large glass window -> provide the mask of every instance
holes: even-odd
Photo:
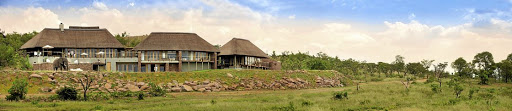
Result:
[[[190,56],[189,54],[191,53],[188,51],[181,51],[183,52],[182,56],[182,60],[188,61]]]
[[[177,55],[176,52],[177,51],[167,51],[167,57],[171,60],[176,60]]]

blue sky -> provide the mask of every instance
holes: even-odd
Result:
[[[448,26],[463,23],[471,20],[464,17],[469,13],[468,10],[473,10],[479,14],[496,13],[496,11],[511,11],[512,1],[508,0],[235,0],[231,2],[249,7],[253,10],[261,12],[268,12],[275,16],[285,18],[294,15],[298,19],[307,19],[333,21],[345,21],[358,22],[372,24],[379,24],[383,21],[393,21],[406,22],[410,20],[413,14],[415,19],[429,25],[444,25]],[[201,7],[207,9],[209,7],[197,1],[189,0],[166,1],[156,0],[158,1],[144,0],[1,0],[0,6],[5,7],[41,7],[49,9],[57,10],[57,8],[84,7],[90,6],[94,2],[102,2],[115,8],[126,9],[137,7],[142,8],[146,8],[154,6],[164,2],[187,2],[187,5],[178,7],[183,9]],[[498,18],[506,19],[510,19],[510,16],[501,16]],[[134,7],[127,7],[133,2]]]
[[[469,61],[477,53],[484,51],[489,51],[495,55],[495,61],[501,60],[511,53],[512,41],[512,0],[0,0],[0,29],[9,32],[20,32],[39,31],[46,27],[55,28],[60,22],[66,25],[97,26],[108,29],[113,34],[127,32],[131,35],[144,35],[153,32],[193,32],[198,34],[210,43],[222,45],[234,37],[243,38],[250,40],[265,52],[297,51],[314,53],[322,52],[345,59],[352,58],[371,62],[382,61],[391,62],[396,54],[405,56],[407,62],[419,61],[423,59],[433,59],[439,62],[450,62],[461,56]]]

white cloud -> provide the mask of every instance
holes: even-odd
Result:
[[[291,20],[295,19],[296,15],[291,15],[287,17],[289,18],[287,19],[293,19]]]
[[[45,28],[46,27],[53,26],[57,27],[60,22],[58,15],[47,9],[44,9],[40,7],[34,8],[36,7],[30,7],[25,9],[8,7],[2,7],[4,8],[0,8],[0,16],[0,27],[4,30],[9,33],[14,31],[18,32],[23,33],[34,31],[39,31]]]
[[[133,7],[135,4],[136,3],[133,2],[129,3],[129,5]]]
[[[295,19],[294,15],[286,17],[277,18],[268,12],[255,11],[248,7],[225,0],[215,1],[203,0],[204,6],[197,8],[176,8],[172,5],[183,5],[181,4],[168,4],[166,8],[159,7],[129,10],[112,8],[105,4],[98,2],[91,4],[92,7],[77,8],[71,15],[77,15],[76,19],[65,20],[65,24],[74,25],[95,25],[106,28],[114,34],[125,32],[135,35],[149,34],[151,32],[192,32],[197,33],[212,44],[218,44],[222,45],[234,37],[245,38],[250,40],[265,52],[300,51],[313,53],[324,52],[333,56],[338,56],[343,59],[353,58],[370,62],[382,61],[387,62],[393,61],[394,56],[399,54],[405,56],[407,62],[415,62],[424,59],[434,59],[438,62],[450,62],[461,56],[469,61],[477,53],[484,51],[490,51],[495,57],[496,61],[504,59],[510,51],[511,44],[512,25],[510,21],[497,18],[490,19],[484,28],[473,21],[455,26],[427,25],[415,20],[408,22],[393,22],[385,21],[381,24],[382,28],[375,30],[375,24],[368,26],[344,22],[328,21],[315,21]],[[15,8],[0,8],[0,14],[6,16],[0,16],[0,26],[2,30],[24,32],[35,30],[39,31],[46,27],[58,27],[59,16],[48,9],[36,8],[19,9]]]
[[[416,15],[413,13],[411,13],[408,17],[409,20],[411,20],[415,19]]]
[[[104,3],[96,1],[94,1],[92,6],[95,8],[99,9],[100,10],[108,10],[108,8]]]

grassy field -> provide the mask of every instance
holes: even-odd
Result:
[[[326,88],[295,90],[277,90],[275,91],[269,90],[220,92],[204,93],[196,92],[174,93],[168,93],[166,97],[148,97],[143,100],[138,100],[135,98],[126,98],[113,100],[95,101],[90,101],[86,102],[80,101],[48,102],[8,102],[3,99],[0,102],[0,110],[223,110],[221,111],[230,110],[409,110],[459,110],[463,111],[472,110],[497,110],[499,111],[512,110],[512,85],[498,83],[483,86],[479,85],[475,85],[473,80],[468,81],[473,85],[467,84],[464,85],[464,90],[461,98],[456,99],[452,89],[445,85],[441,88],[443,92],[433,92],[430,86],[437,83],[424,84],[422,79],[412,84],[408,92],[400,82],[401,78],[387,78],[382,81],[365,83],[361,84],[361,89],[357,91],[355,86],[351,86],[339,88]],[[333,92],[348,91],[348,99],[337,100],[333,99]],[[470,88],[479,89],[470,100],[468,92]]]

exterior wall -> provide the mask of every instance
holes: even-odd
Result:
[[[183,62],[182,65],[182,71],[185,72],[200,70],[207,70],[212,68],[210,67],[214,64],[207,62]]]
[[[130,58],[66,58],[68,59],[68,63],[71,69],[81,68],[83,70],[92,70],[93,65],[92,64],[99,61],[102,63],[110,63],[111,71],[115,72],[116,71],[117,63],[122,63],[131,62],[135,63],[137,62],[137,58],[132,57]],[[33,64],[34,68],[34,70],[52,70],[53,65],[53,61],[61,57],[29,57],[29,62]],[[49,60],[49,62],[43,62],[44,58]],[[48,67],[47,64],[51,64]]]
[[[80,64],[67,64],[69,65],[69,69],[74,69],[79,68],[85,71],[93,71],[93,66],[95,66],[91,63],[82,63]],[[31,64],[33,65],[33,69],[36,70],[54,70],[53,67],[53,63],[42,63],[38,64]]]

